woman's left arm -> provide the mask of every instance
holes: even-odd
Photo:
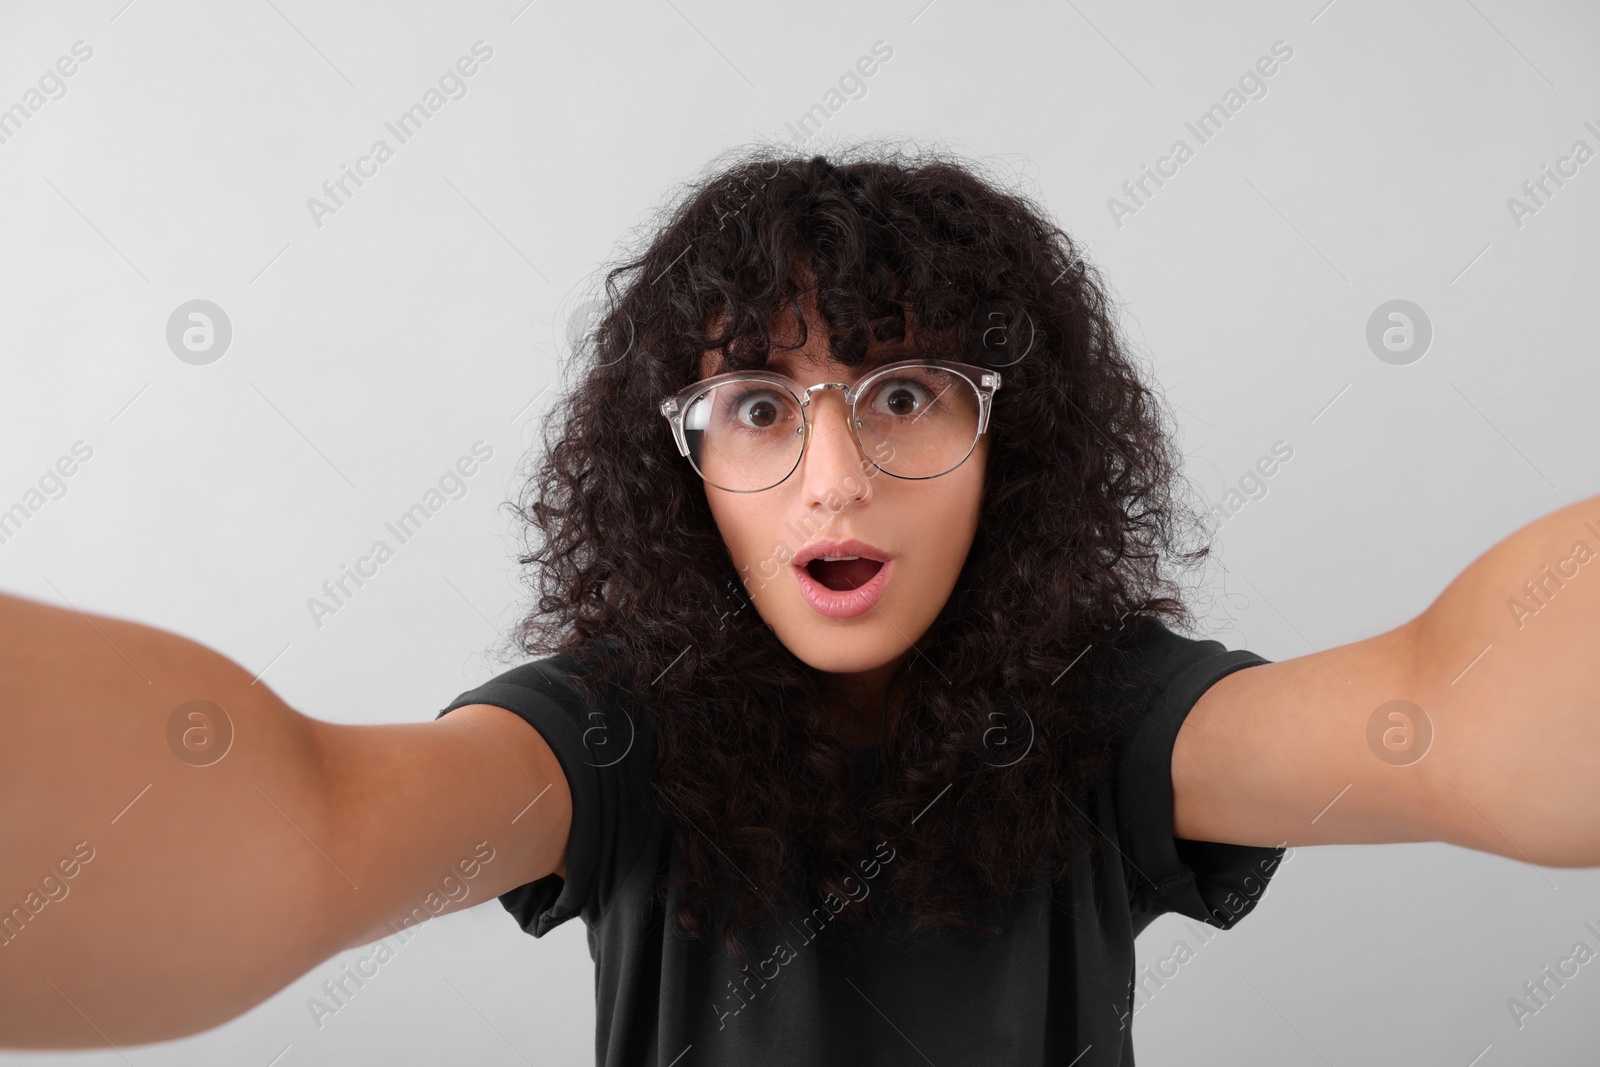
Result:
[[[1266,846],[1439,840],[1545,866],[1600,867],[1600,495],[1555,511],[1520,528],[1473,561],[1419,617],[1375,637],[1296,658],[1235,671],[1213,684],[1197,702],[1177,735],[1172,761],[1175,837]]]

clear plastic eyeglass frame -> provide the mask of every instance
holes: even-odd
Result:
[[[802,412],[802,447],[791,469],[776,482],[761,489],[730,489],[731,492],[761,492],[781,484],[801,465],[811,437],[810,401],[813,392],[824,389],[840,389],[850,410],[849,429],[864,459],[884,474],[904,480],[925,480],[947,474],[965,462],[981,435],[987,431],[994,394],[1001,386],[1002,377],[998,372],[964,363],[932,359],[910,359],[883,365],[853,384],[842,382],[821,382],[804,388],[792,378],[776,372],[760,370],[729,372],[698,381],[660,402],[659,409],[668,420],[679,452],[694,465],[685,431],[684,418],[691,404],[699,394],[723,384],[738,381],[764,381],[783,387],[794,396]],[[855,404],[880,379],[910,367],[932,367],[955,374],[969,382],[977,393],[979,401],[977,432],[967,454],[953,466],[939,474],[921,477],[897,475],[881,467],[868,455],[859,435],[860,422]]]

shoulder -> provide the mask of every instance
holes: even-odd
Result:
[[[1112,638],[1112,647],[1120,661],[1135,668],[1144,680],[1173,673],[1200,659],[1230,652],[1226,645],[1217,639],[1189,637],[1172,629],[1158,617],[1151,615],[1129,615],[1121,628]],[[1241,650],[1233,650],[1234,654],[1255,655]]]
[[[464,706],[488,703],[514,712],[542,735],[560,764],[572,799],[572,817],[565,877],[553,876],[512,890],[500,899],[525,930],[537,936],[581,913],[598,922],[638,858],[644,854],[658,827],[650,797],[650,778],[654,749],[645,710],[617,696],[617,688],[598,679],[590,661],[556,654],[524,662],[457,696],[439,715]]]
[[[574,676],[582,672],[580,664],[571,657],[555,655],[527,661],[508,669],[460,695],[443,710],[440,715],[474,701],[469,698],[475,695],[492,694],[525,701],[535,694],[559,705],[564,710],[580,710],[586,703],[574,683]]]
[[[438,715],[471,704],[489,704],[512,710],[541,732],[556,751],[571,778],[577,765],[600,770],[616,767],[624,771],[641,770],[648,757],[648,710],[620,698],[617,687],[599,680],[590,657],[551,655],[523,662],[458,695]],[[630,756],[645,756],[623,765]]]
[[[1130,615],[1109,639],[1098,670],[1099,697],[1119,708],[1123,741],[1140,732],[1169,725],[1174,733],[1200,696],[1216,681],[1238,669],[1270,662],[1266,658],[1246,649],[1231,649],[1218,639],[1189,637],[1170,628],[1161,619],[1150,615]]]
[[[1144,615],[1129,617],[1123,630],[1113,637],[1109,664],[1102,676],[1102,696],[1116,703],[1120,712],[1117,748],[1120,754],[1119,773],[1142,778],[1157,774],[1170,781],[1171,756],[1179,731],[1202,696],[1218,681],[1238,670],[1272,662],[1247,649],[1231,649],[1215,638],[1193,638],[1174,631],[1156,617]]]
[[[1282,855],[1281,849],[1184,840],[1175,835],[1173,757],[1181,731],[1191,711],[1213,684],[1235,671],[1271,662],[1252,651],[1229,648],[1217,639],[1184,637],[1152,616],[1136,616],[1113,638],[1114,653],[1108,657],[1114,694],[1122,710],[1109,795],[1133,909],[1149,916],[1172,910],[1227,929],[1250,909]]]

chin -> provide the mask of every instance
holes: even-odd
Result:
[[[882,619],[848,628],[840,627],[829,633],[816,621],[803,621],[786,628],[773,628],[780,640],[796,657],[814,669],[830,673],[850,674],[871,671],[882,667],[905,653],[909,647],[901,636]]]

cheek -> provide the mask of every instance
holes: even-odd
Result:
[[[979,521],[984,482],[982,465],[970,462],[975,456],[963,467],[940,480],[950,479],[940,489],[940,499],[930,502],[924,513],[937,513],[943,520],[927,527],[928,545],[951,581],[966,561]]]
[[[974,532],[980,512],[985,482],[985,455],[976,452],[957,470],[939,480],[946,483],[940,487],[944,494],[940,502],[942,514],[949,517],[949,532],[967,538]]]
[[[779,583],[792,556],[792,547],[774,526],[775,509],[754,506],[753,497],[712,491],[708,493],[708,501],[721,538],[742,586],[742,593],[753,609],[739,616],[740,621],[765,622],[769,627],[781,624],[784,603],[783,588]]]
[[[771,554],[771,545],[765,540],[769,521],[760,509],[752,507],[748,499],[732,494],[708,491],[708,501],[720,535],[737,570],[742,574],[752,575]]]

